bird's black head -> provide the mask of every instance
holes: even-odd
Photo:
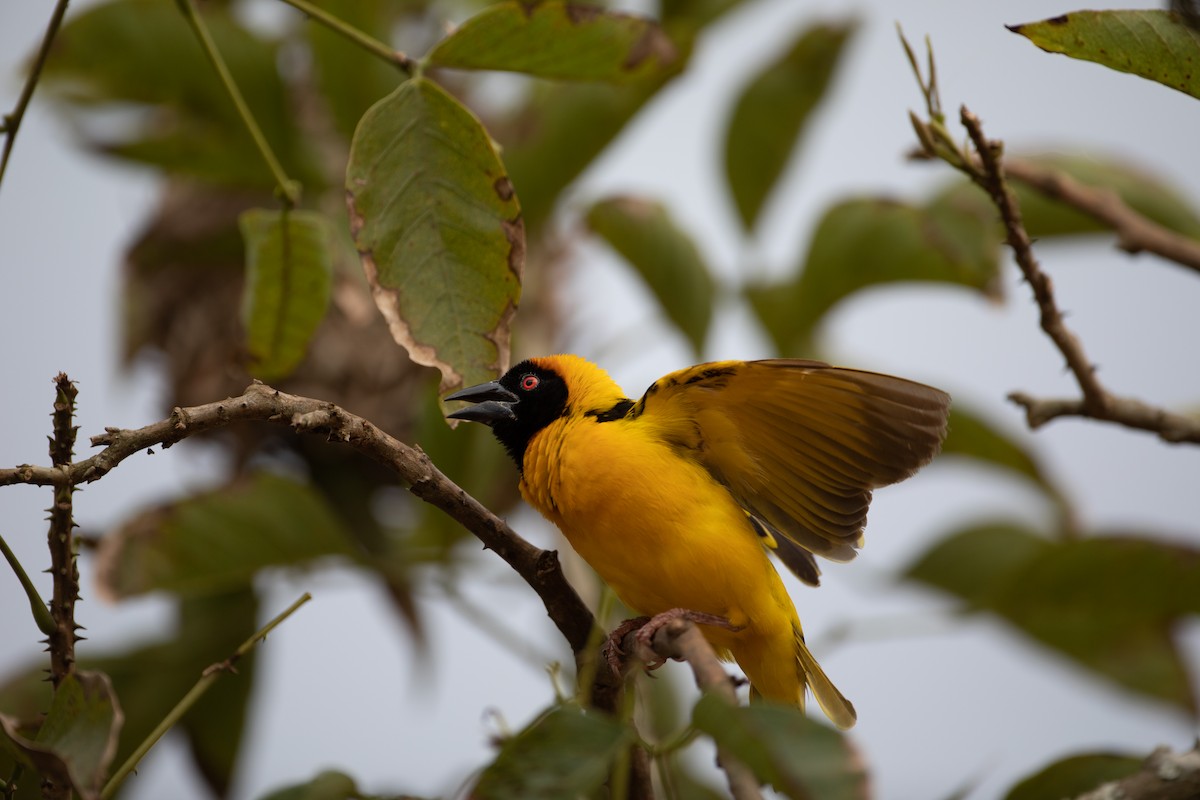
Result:
[[[467,400],[475,403],[448,415],[449,418],[481,422],[492,427],[494,433],[521,470],[526,449],[533,436],[566,412],[568,394],[567,384],[561,375],[552,368],[541,364],[536,359],[523,361],[512,368],[499,380],[466,388],[448,396],[446,400]]]

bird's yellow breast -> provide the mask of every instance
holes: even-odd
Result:
[[[677,452],[656,436],[652,428],[637,418],[603,422],[579,415],[560,418],[535,435],[525,453],[521,491],[527,501],[558,526],[574,548],[598,573],[626,604],[639,613],[652,615],[677,607],[720,615],[758,635],[791,635],[793,623],[798,626],[794,607],[744,511],[703,466]],[[709,631],[711,641],[720,648],[733,646],[725,632]]]

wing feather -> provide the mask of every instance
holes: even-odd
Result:
[[[775,359],[751,362],[712,362],[669,374],[652,385],[628,415],[647,425],[682,454],[696,460],[728,488],[737,501],[772,532],[808,552],[839,561],[851,560],[860,544],[873,489],[906,479],[935,456],[945,435],[950,397],[940,390],[897,377],[831,366],[817,361]],[[786,562],[792,562],[805,580],[815,577],[789,545]]]

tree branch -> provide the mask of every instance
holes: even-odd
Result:
[[[1099,412],[1090,411],[1083,400],[1064,398],[1036,398],[1022,392],[1014,392],[1007,395],[1010,401],[1024,408],[1028,425],[1035,429],[1059,417],[1083,417],[1112,422],[1126,427],[1153,432],[1166,442],[1200,444],[1200,418],[1175,413],[1148,404],[1134,398],[1120,397],[1109,394],[1104,409]]]
[[[1177,233],[1156,223],[1128,206],[1114,190],[1085,185],[1064,172],[1019,159],[1010,159],[1005,164],[1006,175],[1027,185],[1048,196],[1085,213],[1109,227],[1116,233],[1119,247],[1128,253],[1151,252],[1200,273],[1200,241]]]
[[[1069,401],[1043,401],[1018,393],[1011,394],[1009,399],[1025,408],[1028,423],[1033,429],[1060,416],[1078,416],[1117,423],[1128,427],[1156,432],[1166,442],[1200,442],[1200,420],[1169,412],[1149,405],[1140,400],[1111,394],[1100,383],[1078,337],[1066,327],[1056,302],[1051,281],[1042,270],[1032,250],[1032,244],[1023,224],[1017,200],[1007,184],[1002,160],[1002,144],[985,138],[979,118],[963,106],[959,116],[979,157],[978,164],[968,164],[965,171],[991,198],[998,210],[1016,261],[1032,290],[1040,311],[1040,325],[1063,355],[1081,390],[1082,399]]]
[[[988,193],[999,212],[1006,234],[1006,240],[1013,252],[1017,264],[1032,290],[1041,313],[1040,322],[1042,328],[1062,353],[1083,394],[1084,406],[1092,411],[1102,410],[1109,397],[1096,378],[1094,366],[1086,355],[1081,342],[1066,326],[1056,304],[1052,283],[1042,270],[1032,250],[1032,243],[1025,229],[1017,200],[1007,185],[1001,161],[1002,143],[986,139],[979,118],[963,106],[960,112],[960,118],[980,158],[980,167],[969,171],[968,175]]]
[[[1063,355],[1082,392],[1081,400],[1040,400],[1019,392],[1010,394],[1008,399],[1024,408],[1031,429],[1063,416],[1084,417],[1157,433],[1167,443],[1200,443],[1200,418],[1176,414],[1133,398],[1113,395],[1100,383],[1078,337],[1066,327],[1055,300],[1052,284],[1033,254],[1031,241],[1023,225],[1018,201],[1007,185],[1006,175],[1025,182],[1111,225],[1117,232],[1121,247],[1131,252],[1152,251],[1188,267],[1200,270],[1200,243],[1165,230],[1128,208],[1111,192],[1084,186],[1066,176],[1018,161],[1002,164],[1002,143],[985,138],[979,119],[963,105],[959,117],[978,156],[957,143],[945,126],[935,81],[932,48],[928,43],[930,80],[925,80],[910,46],[901,34],[901,40],[923,94],[930,119],[926,123],[910,111],[910,119],[921,147],[916,156],[940,159],[969,177],[988,194],[999,211],[1008,243],[1040,309],[1040,325]]]
[[[91,439],[92,446],[105,446],[103,451],[61,470],[29,465],[0,469],[0,485],[22,483],[38,485],[71,486],[98,480],[128,457],[157,444],[165,448],[189,436],[217,429],[239,421],[264,421],[287,426],[298,432],[325,435],[328,439],[343,442],[389,467],[417,497],[443,510],[509,564],[540,596],[550,617],[578,658],[585,652],[594,621],[591,613],[564,576],[556,552],[543,550],[529,543],[443,474],[420,449],[402,443],[368,421],[328,402],[287,394],[256,382],[237,397],[190,408],[175,408],[168,419],[134,430],[111,428]]]

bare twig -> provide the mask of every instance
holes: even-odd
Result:
[[[1109,395],[1103,414],[1096,414],[1089,410],[1083,400],[1067,398],[1036,398],[1022,392],[1014,392],[1007,395],[1010,401],[1024,408],[1028,425],[1035,429],[1055,419],[1062,417],[1084,417],[1113,422],[1123,426],[1153,432],[1166,442],[1200,444],[1200,418],[1183,415],[1152,406],[1136,399]]]
[[[1101,412],[1109,397],[1096,379],[1094,366],[1085,354],[1081,342],[1065,325],[1056,303],[1052,284],[1033,254],[1032,243],[1025,229],[1017,201],[1007,184],[1001,163],[1002,143],[985,138],[979,118],[963,106],[960,112],[960,118],[980,158],[980,169],[967,172],[971,178],[988,193],[999,212],[1006,234],[1006,241],[1012,249],[1019,268],[1029,284],[1041,312],[1040,321],[1042,328],[1064,356],[1082,391],[1084,404],[1090,411]]]
[[[50,676],[55,688],[75,668],[74,646],[77,638],[74,608],[78,595],[78,572],[74,549],[73,484],[62,484],[54,486],[54,502],[49,511],[50,526],[48,536],[53,590],[50,609],[55,631],[47,636],[51,660]],[[56,391],[53,418],[53,435],[50,440],[50,454],[53,470],[70,471],[77,428],[73,424],[77,388],[63,372],[55,377]]]
[[[985,138],[979,119],[964,106],[961,110],[960,118],[979,156],[978,163],[969,165],[966,173],[988,193],[998,210],[1016,261],[1033,292],[1040,311],[1040,325],[1063,355],[1081,390],[1082,398],[1078,400],[1038,400],[1022,393],[1013,393],[1008,398],[1025,409],[1028,423],[1033,429],[1061,416],[1077,416],[1112,422],[1128,427],[1156,432],[1164,441],[1200,443],[1200,419],[1179,415],[1147,404],[1140,400],[1112,394],[1100,383],[1078,337],[1068,329],[1057,306],[1051,281],[1041,269],[1022,221],[1016,198],[1008,187],[1001,159],[1002,144]]]
[[[132,455],[156,445],[169,446],[189,436],[219,428],[238,421],[266,421],[291,427],[298,432],[320,434],[345,443],[393,470],[414,495],[446,512],[510,565],[540,596],[551,618],[578,658],[586,651],[589,634],[594,624],[592,615],[564,576],[556,552],[543,550],[531,544],[440,472],[423,452],[388,435],[368,421],[328,402],[287,394],[257,382],[238,397],[194,407],[176,408],[168,419],[134,430],[111,428],[91,439],[92,446],[105,446],[100,453],[61,469],[27,465],[0,470],[0,485],[19,483],[41,485],[68,486],[95,481]]]
[[[1087,186],[1060,170],[1045,167],[1026,160],[1010,159],[1005,162],[1005,174],[1048,196],[1083,212],[1109,227],[1116,233],[1118,246],[1128,253],[1150,252],[1200,273],[1200,241],[1177,233],[1149,219],[1127,205],[1113,189]]]
[[[13,147],[26,110],[38,82],[52,43],[60,27],[68,5],[68,0],[58,0],[53,11],[41,44],[32,65],[21,94],[14,109],[3,117],[3,129],[5,140],[0,158],[0,182],[2,182]]]

